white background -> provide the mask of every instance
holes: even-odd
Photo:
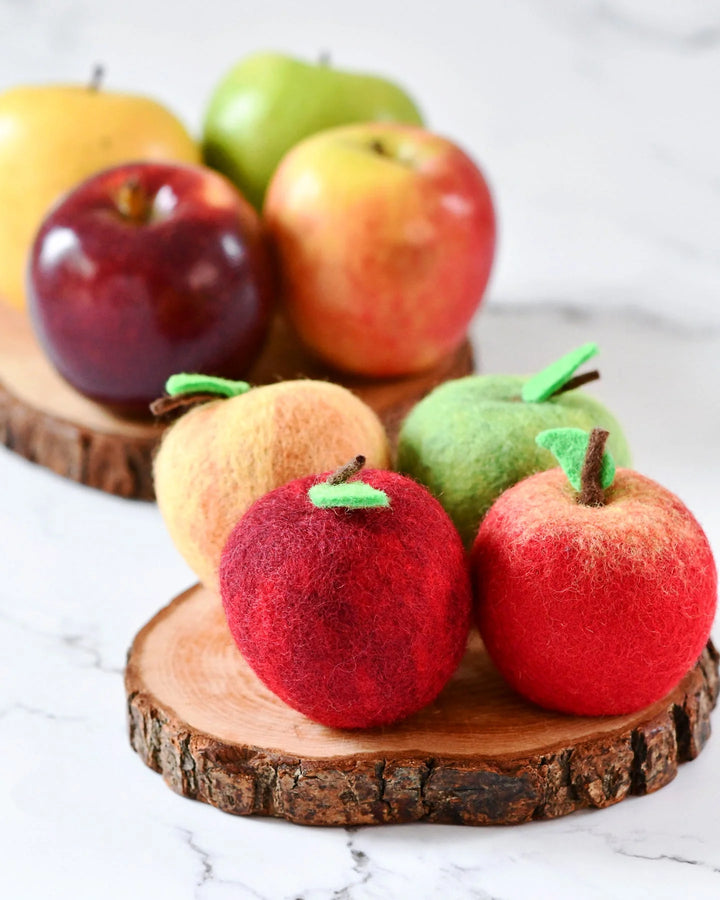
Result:
[[[693,509],[720,555],[720,260],[720,115],[720,0],[505,0],[493,2],[262,2],[139,0],[0,0],[0,89],[23,82],[83,81],[96,61],[107,64],[109,86],[149,93],[167,104],[197,133],[205,102],[221,73],[247,52],[270,47],[310,57],[328,49],[337,65],[376,71],[397,79],[415,94],[433,127],[457,140],[482,163],[494,187],[502,229],[488,309],[471,331],[484,371],[533,371],[587,339],[600,342],[603,380],[591,388],[623,421],[639,468],[677,492]],[[193,579],[167,537],[156,507],[117,500],[62,480],[0,450],[0,893],[7,900],[154,900],[170,895],[176,900],[379,900],[479,898],[486,900],[720,897],[720,740],[716,734],[698,760],[682,767],[676,781],[655,795],[626,801],[614,808],[516,828],[480,829],[420,825],[357,830],[300,828],[283,822],[237,819],[172,794],[127,746],[122,675],[126,649],[139,627]]]
[[[337,66],[376,72],[400,81],[417,98],[432,128],[455,139],[479,160],[494,187],[501,224],[501,243],[490,298],[498,303],[552,303],[598,308],[632,308],[694,324],[720,326],[720,117],[717,110],[720,87],[720,0],[439,0],[342,2],[338,0],[166,0],[0,0],[0,88],[23,82],[84,81],[95,61],[107,64],[107,86],[146,93],[169,105],[198,134],[206,101],[219,78],[236,60],[257,49],[277,49],[310,58],[328,50]]]

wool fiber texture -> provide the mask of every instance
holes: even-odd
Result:
[[[527,476],[557,466],[557,460],[551,452],[535,443],[536,434],[548,429],[573,426],[589,431],[597,425],[611,432],[607,447],[619,466],[630,464],[630,452],[619,424],[610,412],[590,395],[578,390],[572,390],[542,402],[526,403],[519,398],[526,378],[519,376],[491,375],[467,377],[447,382],[434,390],[413,409],[403,423],[399,438],[397,468],[426,486],[440,501],[458,529],[467,548],[471,546],[483,516],[501,493]]]
[[[319,509],[307,498],[309,488],[327,476],[315,476],[294,481],[258,500],[238,523],[223,552],[220,574],[221,593],[230,631],[243,656],[264,684],[287,704],[319,723],[336,728],[365,728],[392,723],[422,708],[436,697],[456,669],[464,652],[471,619],[471,592],[466,558],[459,536],[444,511],[424,488],[394,472],[363,471],[359,479],[388,494],[391,506],[372,509]]]
[[[499,671],[516,691],[545,708],[583,715],[614,715],[634,712],[664,697],[695,664],[709,636],[717,601],[717,572],[710,547],[703,530],[683,503],[668,490],[636,472],[619,468],[613,485],[606,491],[607,505],[599,508],[577,505],[574,491],[560,468],[533,476],[502,494],[484,519],[471,554],[478,626],[488,651]]]
[[[154,476],[157,501],[172,540],[191,568],[206,586],[218,591],[217,575],[222,548],[239,518],[254,501],[269,491],[296,478],[339,466],[360,452],[366,456],[369,466],[381,468],[390,466],[388,441],[382,424],[371,408],[343,387],[324,381],[298,380],[279,383],[253,389],[243,395],[225,400],[212,401],[187,412],[166,432],[155,461]]]

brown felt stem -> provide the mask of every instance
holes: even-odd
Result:
[[[600,379],[600,372],[597,370],[592,370],[587,372],[576,375],[564,384],[559,387],[551,396],[552,397],[559,395],[563,393],[580,387],[588,383]]]
[[[361,470],[366,462],[366,458],[362,455],[358,455],[352,460],[338,469],[327,478],[327,483],[333,485],[345,483],[347,481]]]
[[[92,91],[99,91],[105,76],[105,70],[104,66],[100,64],[96,64],[93,68],[91,75],[90,81],[87,88]]]
[[[149,216],[151,205],[147,192],[136,177],[129,177],[121,187],[117,196],[117,206],[122,215],[133,222],[140,223],[146,222]]]
[[[216,393],[204,392],[181,394],[174,396],[165,396],[153,401],[150,405],[150,409],[153,414],[158,417],[166,416],[172,413],[183,413],[188,411],[196,406],[201,405],[214,400],[222,399],[222,395]]]
[[[605,505],[605,494],[601,481],[602,466],[605,446],[609,433],[606,429],[594,428],[591,432],[581,474],[581,489],[578,499],[579,503],[588,506],[599,507]]]

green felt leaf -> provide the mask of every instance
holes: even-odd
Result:
[[[390,503],[388,495],[383,491],[377,489],[361,481],[351,481],[333,485],[323,482],[312,486],[308,493],[309,498],[316,507],[323,508],[332,508],[341,507],[353,509],[358,508],[365,508],[388,507]]]
[[[223,378],[198,374],[179,373],[171,376],[167,381],[165,387],[167,392],[171,397],[183,394],[204,393],[213,393],[227,397],[232,397],[240,395],[251,389],[251,385],[243,381],[235,381]]]
[[[581,474],[589,442],[589,433],[580,428],[556,428],[543,431],[536,436],[536,443],[554,454],[573,487],[579,492],[581,489]],[[616,464],[611,454],[605,449],[603,456],[603,461],[601,475],[601,484],[604,489],[608,488],[613,482],[616,470]]]
[[[587,343],[567,354],[528,380],[523,386],[521,394],[523,402],[541,402],[546,400],[571,379],[580,365],[587,361],[598,353],[598,346],[594,343]]]

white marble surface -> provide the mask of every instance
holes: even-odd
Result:
[[[140,626],[193,579],[170,544],[155,506],[124,501],[69,483],[2,450],[0,454],[0,543],[4,560],[0,599],[0,892],[10,900],[133,898],[303,900],[391,900],[409,898],[473,898],[573,900],[580,898],[717,898],[720,894],[720,740],[716,734],[696,761],[682,766],[675,782],[653,796],[625,801],[613,808],[520,827],[479,829],[421,824],[352,830],[303,828],[283,822],[235,818],[171,793],[128,747],[121,673],[127,647]],[[637,466],[679,493],[696,513],[720,556],[720,478],[717,473],[720,421],[715,392],[720,381],[720,336],[701,331],[672,329],[641,318],[576,314],[547,310],[493,311],[479,317],[474,330],[485,371],[530,371],[589,338],[600,342],[603,380],[591,389],[621,417],[634,447]]]
[[[375,69],[404,82],[419,98],[433,127],[459,140],[483,163],[495,188],[502,235],[489,306],[474,329],[485,371],[532,371],[581,341],[599,340],[604,381],[593,388],[624,420],[640,468],[679,493],[698,515],[720,555],[720,400],[720,256],[720,123],[716,112],[720,67],[720,0],[449,0],[408,4],[366,0],[359,6],[320,0],[239,3],[232,0],[104,0],[0,0],[0,90],[17,83],[84,79],[94,61],[106,62],[111,86],[151,93],[173,107],[197,132],[207,94],[229,64],[255,48],[277,48],[308,56],[329,48],[338,65]],[[283,822],[237,819],[174,795],[131,752],[126,738],[121,671],[133,633],[192,578],[170,544],[154,506],[128,503],[73,485],[0,450],[0,895],[9,900],[114,898],[368,900],[419,898],[712,898],[720,897],[720,740],[716,734],[697,761],[683,766],[675,782],[655,795],[626,801],[614,808],[506,830],[417,825],[355,830],[299,828]]]

